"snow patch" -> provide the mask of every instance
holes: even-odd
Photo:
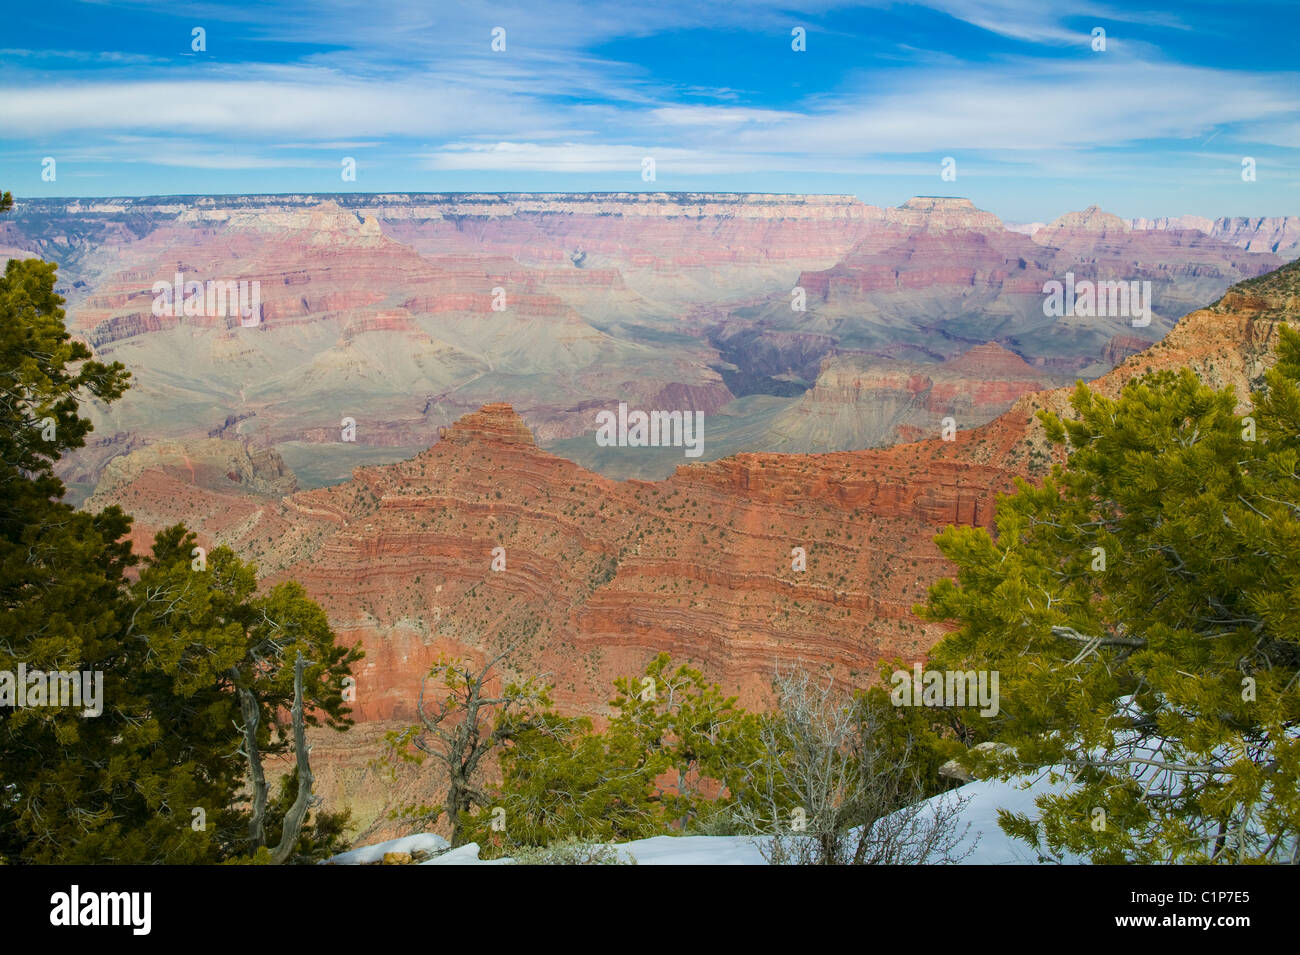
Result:
[[[430,853],[442,853],[449,848],[449,842],[441,836],[430,833],[419,833],[356,849],[334,856],[327,860],[329,864],[350,865],[358,865],[382,861],[384,854],[390,852],[401,852],[412,853],[419,851]]]
[[[479,847],[477,843],[470,843],[444,853],[434,858],[421,863],[421,865],[496,865],[509,864],[511,860],[507,859],[483,860],[479,858]]]
[[[998,825],[998,809],[1035,815],[1034,799],[1040,795],[1064,793],[1070,787],[1066,782],[1051,783],[1045,775],[1003,781],[979,780],[925,801],[951,801],[959,795],[966,799],[956,823],[958,831],[970,825],[955,851],[959,854],[974,844],[974,851],[959,863],[963,865],[1012,865],[1035,864],[1040,861],[1029,846],[1006,835]],[[623,857],[632,857],[638,865],[766,865],[761,848],[764,837],[746,836],[684,836],[662,835],[613,845]],[[357,849],[330,859],[335,864],[357,864],[382,860],[384,852],[421,850],[440,853],[420,865],[511,865],[512,859],[482,860],[478,843],[471,843],[448,851],[448,842],[440,836],[424,833]],[[1087,861],[1068,854],[1062,860],[1071,864]]]

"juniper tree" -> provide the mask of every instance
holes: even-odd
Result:
[[[195,536],[179,524],[158,533],[152,554],[132,589],[132,612],[125,637],[144,641],[149,647],[149,670],[168,682],[172,694],[166,698],[168,722],[183,728],[171,744],[177,758],[211,757],[217,747],[228,761],[235,728],[238,778],[250,788],[250,806],[238,814],[245,838],[221,832],[229,851],[255,855],[267,842],[269,787],[264,766],[267,758],[293,751],[296,797],[285,806],[286,820],[280,820],[281,838],[270,856],[273,863],[289,860],[314,799],[310,791],[312,778],[305,740],[306,728],[324,725],[342,731],[352,724],[344,696],[344,681],[363,654],[359,648],[338,646],[323,610],[308,598],[298,583],[288,580],[258,594],[256,569],[224,546],[195,558]],[[220,813],[226,803],[208,810]]]
[[[932,665],[1000,671],[1001,708],[995,720],[970,719],[980,738],[1003,741],[1011,750],[965,762],[983,773],[1004,775],[1053,767],[1074,782],[1066,792],[1037,799],[1038,816],[1003,814],[1003,828],[1053,858],[1066,849],[1100,862],[1200,862],[1297,861],[1300,842],[1300,444],[1300,335],[1279,326],[1278,360],[1242,417],[1232,389],[1213,390],[1188,371],[1155,373],[1129,381],[1115,400],[1078,386],[1071,400],[1077,421],[1042,414],[1050,438],[1069,447],[1068,461],[1038,487],[1021,482],[1016,493],[999,499],[994,536],[979,528],[949,528],[937,538],[941,551],[957,565],[956,580],[941,580],[932,588],[925,615],[959,625],[932,653]]]
[[[726,813],[739,789],[746,785],[757,750],[758,720],[696,669],[686,665],[673,667],[670,655],[663,652],[651,660],[641,676],[617,678],[607,727],[598,733],[589,718],[534,713],[525,725],[513,726],[499,757],[502,780],[491,801],[491,808],[504,811],[505,833],[496,835],[490,810],[474,819],[475,838],[509,852],[516,846],[548,845],[571,837],[594,842],[630,840],[692,827],[698,820]]]
[[[716,811],[719,794],[725,797],[744,785],[757,754],[758,717],[738,705],[738,697],[725,695],[719,685],[706,680],[701,670],[684,664],[673,668],[670,654],[663,652],[650,661],[641,678],[623,677],[615,680],[614,715],[610,722],[609,735],[628,734],[645,754],[647,764],[653,754],[661,754],[676,783],[656,795],[663,800],[665,817],[684,829],[705,810]]]
[[[96,717],[70,707],[0,707],[0,857],[14,862],[215,862],[258,848],[231,835],[254,815],[236,796],[253,762],[239,756],[238,703],[251,693],[259,716],[255,750],[264,753],[289,746],[278,728],[294,697],[293,650],[306,648],[304,725],[317,723],[316,709],[335,727],[347,725],[338,685],[357,653],[336,646],[323,612],[290,582],[258,595],[254,570],[219,548],[202,572],[190,561],[194,538],[180,526],[161,533],[134,584],[125,571],[138,562],[127,539],[131,519],[115,506],[93,515],[68,506],[53,467],[62,453],[82,445],[92,425],[78,413],[82,400],[115,401],[129,379],[121,364],[102,364],[67,333],[52,262],[10,261],[0,282],[0,670],[62,670],[103,674],[103,708]],[[274,827],[284,859],[315,851],[318,833],[309,822],[295,835],[291,825]],[[318,817],[320,839],[336,835],[338,817]]]
[[[451,826],[451,846],[463,845],[467,838],[472,810],[490,803],[484,780],[485,764],[507,740],[531,726],[536,714],[550,709],[549,687],[533,677],[518,681],[506,680],[500,672],[520,643],[517,638],[479,667],[459,658],[438,657],[421,683],[416,709],[420,724],[386,734],[390,769],[403,760],[421,765],[430,757],[446,781],[444,802],[437,806],[403,806],[392,815],[427,824],[434,822],[445,812]]]

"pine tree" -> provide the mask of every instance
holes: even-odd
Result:
[[[758,720],[691,666],[672,667],[671,655],[663,652],[650,661],[641,677],[618,677],[607,729],[596,733],[589,718],[559,716],[551,712],[530,715],[526,723],[511,727],[499,757],[502,782],[489,805],[473,819],[473,837],[498,851],[509,852],[513,846],[547,845],[573,837],[591,842],[624,841],[690,828],[697,820],[723,812],[748,781],[749,769],[757,756]]]
[[[240,560],[228,547],[215,548],[200,562],[194,559],[196,537],[179,524],[157,534],[152,554],[131,589],[131,614],[125,638],[146,641],[150,655],[147,673],[163,689],[152,703],[151,714],[173,729],[165,744],[174,760],[187,760],[204,779],[250,783],[253,798],[248,810],[235,810],[234,792],[214,791],[206,809],[215,822],[223,854],[253,853],[268,844],[267,827],[279,832],[280,820],[268,816],[272,800],[263,770],[265,759],[293,749],[293,722],[285,717],[295,700],[295,661],[300,652],[304,658],[304,726],[327,725],[340,732],[352,725],[343,695],[344,679],[363,655],[359,648],[339,647],[322,609],[307,598],[300,585],[289,580],[258,594],[256,567]],[[282,793],[275,805],[289,809]],[[232,760],[232,742],[241,755]],[[240,728],[232,741],[232,727]]]
[[[1188,371],[1154,373],[1129,382],[1114,401],[1079,386],[1071,399],[1077,421],[1042,415],[1050,437],[1069,446],[1068,462],[1037,488],[1022,482],[1016,494],[999,499],[995,537],[978,528],[950,528],[937,538],[941,551],[957,565],[957,578],[933,586],[924,615],[959,625],[931,654],[931,666],[999,672],[1001,702],[996,718],[968,718],[976,739],[998,740],[1011,749],[964,757],[978,772],[1004,776],[1053,766],[1075,783],[1064,794],[1039,797],[1037,816],[1004,814],[1003,827],[1053,858],[1066,849],[1102,863],[1296,861],[1300,835],[1300,393],[1300,336],[1280,325],[1279,360],[1243,418],[1232,390],[1213,391]]]
[[[68,506],[53,468],[61,453],[83,445],[91,423],[79,415],[80,400],[113,401],[122,395],[129,377],[120,364],[103,365],[67,333],[53,263],[10,260],[0,284],[0,652],[0,683],[21,671],[88,673],[104,680],[99,714],[82,707],[0,705],[0,859],[10,862],[111,863],[213,862],[249,854],[260,842],[247,831],[253,814],[238,795],[257,758],[289,747],[283,714],[294,698],[294,659],[304,651],[305,723],[347,728],[341,685],[360,652],[336,646],[324,613],[291,581],[258,594],[255,569],[218,547],[201,570],[191,558],[195,537],[180,526],[161,532],[135,583],[128,582],[125,570],[139,562],[126,539],[131,520],[116,506],[93,515]],[[285,842],[286,857],[328,850],[341,822],[338,816],[320,815]],[[244,698],[258,716],[253,758],[238,755]]]
[[[0,281],[0,540],[0,670],[14,680],[21,671],[104,673],[103,713],[85,718],[83,707],[19,707],[13,699],[0,710],[0,850],[7,859],[63,860],[74,837],[94,841],[102,833],[121,836],[122,802],[132,800],[125,767],[109,758],[117,744],[132,745],[146,735],[119,706],[125,677],[141,658],[119,639],[124,598],[124,572],[135,560],[123,539],[131,522],[117,507],[92,516],[62,502],[63,486],[52,469],[61,453],[82,446],[90,425],[76,413],[83,395],[109,403],[122,394],[128,377],[121,365],[93,362],[88,348],[69,339],[59,296],[54,293],[55,265],[37,260],[10,260]],[[169,856],[190,857],[197,840],[174,828],[165,834],[156,826],[139,836]]]

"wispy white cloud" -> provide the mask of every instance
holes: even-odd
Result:
[[[1279,150],[1300,147],[1300,74],[1188,65],[1112,27],[1124,23],[1186,30],[1182,16],[1085,0],[1046,5],[1038,0],[794,1],[628,3],[624,0],[510,0],[504,3],[319,0],[310,5],[270,0],[258,5],[203,3],[187,6],[185,15],[208,30],[210,58],[16,49],[3,68],[7,95],[0,97],[0,128],[44,153],[96,152],[114,161],[210,169],[328,168],[351,151],[363,152],[370,170],[384,161],[445,172],[639,173],[642,158],[653,156],[662,174],[721,175],[767,172],[851,175],[931,175],[940,156],[957,156],[965,176],[993,175],[999,167],[1019,175],[1084,174],[1100,168],[1150,176],[1167,144]],[[845,69],[829,84],[809,84],[767,106],[762,93],[683,77],[633,61],[625,41],[689,30],[714,30],[719,42],[768,30],[784,44],[792,22],[817,26],[848,5],[887,8],[890,16],[922,11],[928,26],[935,11],[997,37],[999,55],[943,46],[942,37],[870,51],[886,68]],[[1087,29],[1094,20],[1112,25],[1106,54],[1089,54]],[[120,6],[176,12],[158,0],[114,0]],[[491,50],[492,27],[507,29],[507,51]],[[1112,153],[1128,149],[1137,161],[1125,165]]]
[[[666,126],[705,127],[749,125],[759,125],[803,120],[806,114],[788,110],[772,110],[741,107],[711,106],[693,106],[672,106],[656,108],[650,111],[649,118]]]
[[[1114,59],[1102,62],[1010,63],[912,74],[884,89],[841,98],[797,120],[743,124],[742,130],[726,132],[727,139],[752,149],[765,144],[784,151],[796,139],[808,151],[918,152],[936,150],[1049,150],[1064,147],[1106,147],[1207,134],[1220,124],[1231,124],[1237,138],[1285,146],[1281,132],[1297,115],[1297,75],[1261,75],[1172,64]]]
[[[245,78],[169,78],[144,81],[41,84],[0,100],[0,125],[45,137],[89,131],[216,136],[280,147],[286,141],[319,148],[347,148],[392,137],[494,142],[551,139],[558,148],[587,138],[656,141],[661,149],[820,154],[917,153],[938,150],[1045,150],[1064,146],[1099,147],[1210,134],[1222,124],[1238,139],[1283,146],[1296,144],[1298,75],[1254,74],[1114,57],[1103,61],[1009,62],[901,72],[886,84],[816,100],[802,109],[762,109],[744,106],[559,104],[538,97],[500,94],[437,75],[409,77],[400,81],[351,79],[326,70],[280,67],[245,71]]]
[[[1081,34],[1078,29],[1065,27],[1067,21],[1092,19],[1098,21],[1157,25],[1175,29],[1188,29],[1187,25],[1179,18],[1166,13],[1130,5],[1126,7],[1093,2],[1038,2],[1022,0],[919,0],[919,4],[941,11],[957,19],[995,34],[1031,42],[1067,45],[1077,44],[1091,32]]]
[[[153,55],[112,51],[92,51],[68,49],[20,49],[0,49],[0,60],[63,60],[83,64],[122,66],[155,65],[170,62],[168,59]]]
[[[399,81],[357,80],[321,70],[273,67],[244,71],[244,77],[183,79],[174,71],[156,80],[37,84],[0,99],[0,124],[26,133],[44,135],[89,130],[167,132],[183,134],[208,133],[236,137],[303,137],[330,140],[389,135],[432,136],[494,130],[508,123],[555,125],[555,111],[530,98],[501,96],[460,83],[422,77]]]
[[[676,148],[664,148],[619,144],[496,142],[491,144],[452,143],[425,158],[425,168],[444,170],[482,170],[503,171],[516,170],[585,173],[618,171],[632,173],[640,169],[645,158],[653,159],[656,165],[662,163],[679,173],[708,174],[737,172],[743,167],[743,159],[727,157],[721,154]]]
[[[849,158],[835,156],[811,157],[798,153],[785,154],[681,148],[634,144],[591,144],[577,143],[545,144],[506,141],[491,143],[453,143],[421,158],[421,168],[445,171],[519,171],[557,173],[621,173],[632,179],[639,177],[645,158],[654,159],[656,174],[677,177],[685,175],[732,175],[756,172],[805,172],[846,175],[927,175],[935,164],[922,160],[862,156]]]

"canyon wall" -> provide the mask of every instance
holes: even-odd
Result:
[[[917,197],[896,208],[879,208],[850,197],[737,194],[610,193],[252,196],[56,201],[22,200],[0,226],[0,250],[59,260],[71,327],[104,360],[121,360],[133,373],[132,388],[120,402],[89,409],[101,441],[60,462],[75,501],[90,494],[108,462],[132,447],[221,436],[278,454],[305,488],[347,480],[361,446],[368,464],[401,461],[436,441],[439,430],[489,402],[508,401],[543,445],[619,476],[666,478],[676,463],[666,457],[617,458],[592,451],[595,414],[619,405],[707,414],[706,460],[740,451],[857,449],[931,433],[909,382],[934,381],[920,407],[930,416],[945,408],[965,426],[986,422],[1024,385],[996,381],[996,367],[958,376],[938,366],[991,342],[1039,370],[1036,385],[1099,374],[1164,335],[1177,316],[1282,261],[1194,231],[1137,230],[1095,209],[1068,215],[1027,238],[961,197]],[[1139,329],[1122,316],[1054,317],[1045,314],[1043,284],[1073,270],[1079,278],[1150,280],[1154,320]],[[255,315],[195,294],[214,281],[256,289]],[[874,421],[856,424],[864,410],[861,368],[892,362],[874,393],[883,397]]]
[[[219,438],[137,450],[114,462],[88,508],[118,503],[136,516],[135,540],[143,545],[157,528],[185,520],[208,548],[226,543],[257,564],[267,583],[294,578],[325,608],[341,642],[360,642],[367,652],[357,671],[356,730],[349,734],[313,733],[319,782],[334,806],[349,800],[368,824],[394,793],[371,770],[384,730],[411,722],[421,674],[441,652],[482,660],[504,641],[521,640],[511,672],[546,675],[563,711],[604,715],[613,677],[636,673],[661,650],[697,665],[750,706],[765,706],[774,667],[800,664],[860,685],[871,681],[882,663],[920,660],[944,630],[912,614],[933,582],[951,571],[932,541],[950,523],[991,527],[998,493],[1010,492],[1017,476],[1038,480],[1061,451],[1050,447],[1034,414],[1043,407],[1068,414],[1068,388],[1024,394],[992,422],[953,435],[880,449],[822,454],[743,453],[710,463],[684,464],[663,481],[613,481],[540,449],[523,419],[506,403],[489,403],[445,428],[436,443],[405,462],[357,466],[343,484],[295,492],[282,461]],[[1113,396],[1129,378],[1152,369],[1190,367],[1211,384],[1245,393],[1271,363],[1279,323],[1300,318],[1300,267],[1240,284],[1213,305],[1185,316],[1161,343],[1129,358],[1092,386]],[[1018,360],[987,347],[968,364],[948,363],[955,374],[989,363],[1009,376],[1025,374]],[[403,798],[429,795],[427,780],[404,783]]]

